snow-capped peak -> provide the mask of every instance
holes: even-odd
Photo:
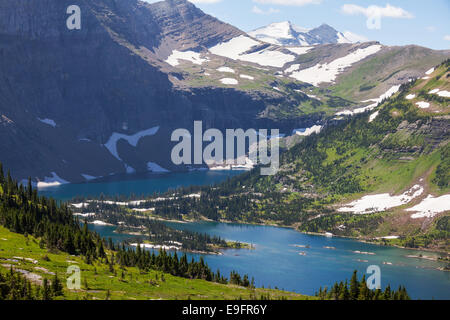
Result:
[[[289,22],[291,24],[291,28],[297,32],[300,33],[308,33],[311,29],[306,28],[295,25]]]
[[[293,38],[293,32],[292,24],[288,21],[285,21],[277,23],[273,23],[266,27],[261,30],[263,32],[268,36],[284,38],[288,39]]]
[[[338,43],[350,43],[355,42],[343,33],[336,30],[329,25],[325,24],[313,29],[309,29],[297,26],[288,21],[273,23],[269,25],[255,30],[248,33],[251,36],[262,41],[273,44],[282,45],[308,46],[321,44]]]
[[[249,35],[257,39],[270,43],[280,45],[284,43],[288,43],[296,41],[295,33],[296,32],[292,25],[289,21],[284,21],[282,22],[273,23],[265,27],[249,32]]]

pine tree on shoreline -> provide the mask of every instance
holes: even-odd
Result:
[[[411,300],[411,299],[404,286],[400,286],[397,291],[391,289],[390,285],[387,286],[384,291],[379,289],[375,290],[371,290],[367,287],[365,274],[360,281],[358,279],[356,270],[355,270],[350,281],[349,285],[347,281],[343,282],[337,282],[333,285],[331,291],[327,288],[321,289],[315,295],[322,300],[339,300],[343,301],[354,300]]]

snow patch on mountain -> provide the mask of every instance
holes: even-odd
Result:
[[[89,181],[94,180],[100,178],[98,177],[85,174],[81,174],[81,175],[85,180]]]
[[[224,42],[210,48],[209,49],[210,52],[216,55],[226,57],[235,60],[239,60],[258,64],[262,66],[281,67],[287,63],[295,60],[295,56],[283,53],[269,48],[265,48],[258,51],[246,54],[245,53],[254,47],[261,44],[261,42],[256,41],[246,36],[242,35],[225,42]]]
[[[294,64],[292,65],[284,71],[285,74],[289,74],[295,71],[298,71],[300,68],[300,64]]]
[[[373,122],[378,116],[379,115],[379,111],[374,112],[371,116],[370,114],[369,120],[369,123]]]
[[[438,214],[443,212],[450,211],[450,195],[444,195],[440,197],[435,197],[432,195],[430,195],[419,204],[413,207],[405,210],[411,212],[417,212],[410,217],[413,219],[428,218],[432,218]]]
[[[361,102],[374,102],[378,104],[382,102],[384,100],[389,98],[399,91],[401,85],[396,85],[394,86],[393,86],[387,91],[379,97],[377,98],[366,100]]]
[[[50,126],[55,127],[56,127],[56,122],[54,120],[46,118],[45,119],[37,118],[39,121]]]
[[[435,94],[441,97],[449,98],[450,96],[450,92],[445,90],[442,90],[442,92],[439,88],[435,88],[437,89],[434,89],[430,91],[429,90],[429,94]]]
[[[298,55],[302,55],[307,53],[314,47],[310,46],[306,46],[302,47],[287,47],[286,49]]]
[[[264,66],[270,66],[280,68],[284,66],[287,63],[291,62],[295,60],[295,56],[291,55],[285,54],[281,52],[273,50],[266,49],[264,50],[245,55],[240,58],[240,60],[251,62]]]
[[[432,68],[430,69],[426,72],[424,73],[428,76],[431,75],[435,70],[435,68]]]
[[[374,45],[361,49],[359,49],[343,57],[337,59],[329,63],[319,64],[309,68],[298,71],[292,72],[291,77],[297,80],[315,85],[316,86],[322,83],[327,83],[334,82],[339,74],[343,72],[345,69],[350,67],[354,64],[376,53],[382,49],[382,45]]]
[[[238,80],[231,78],[224,78],[219,81],[223,84],[230,85],[237,85],[239,84]]]
[[[120,161],[122,161],[118,153],[117,146],[117,142],[122,139],[127,141],[131,145],[136,148],[141,138],[148,136],[153,136],[159,131],[160,127],[156,126],[149,129],[138,132],[133,135],[127,135],[119,133],[114,132],[111,136],[106,144],[103,144],[113,156]]]
[[[207,60],[209,59],[202,59],[200,53],[199,53],[192,51],[186,51],[182,52],[180,51],[174,50],[170,56],[165,60],[165,62],[173,66],[177,66],[180,64],[179,60],[183,60],[188,61],[194,64],[201,65],[205,62],[209,61]]]
[[[126,173],[128,174],[132,174],[136,173],[136,170],[132,167],[126,164],[125,165]]]
[[[426,109],[430,107],[430,103],[422,101],[421,102],[417,102],[416,104],[419,108],[424,109]]]
[[[294,35],[293,35],[292,31],[294,31],[291,26],[291,22],[285,21],[284,22],[274,23],[262,28],[256,30],[248,33],[252,36],[256,38],[263,37],[269,38],[277,41],[277,39],[295,39]]]
[[[84,203],[77,203],[71,204],[69,205],[75,208],[80,209],[88,206],[90,204],[86,202],[82,202]]]
[[[323,44],[337,44],[363,42],[366,40],[365,38],[347,31],[344,34],[325,24],[313,29],[308,29],[297,26],[288,21],[284,21],[271,24],[247,33],[252,37],[264,42],[272,44],[284,46],[289,45],[294,45],[307,46]]]
[[[66,184],[71,183],[59,177],[55,172],[51,172],[51,176],[49,177],[45,176],[43,181],[38,181],[37,186],[39,188],[44,188],[48,187],[57,186],[64,184]]]
[[[362,198],[351,203],[344,207],[338,209],[339,212],[351,212],[355,214],[367,214],[386,211],[391,208],[398,207],[404,205],[408,203],[414,199],[422,195],[424,191],[423,187],[419,185],[416,185],[401,195],[396,196],[392,196],[388,193],[382,194],[369,195]]]
[[[152,162],[148,162],[147,164],[147,168],[149,172],[150,171],[154,173],[166,173],[170,172],[170,171],[162,167],[157,164]]]
[[[217,71],[225,73],[233,73],[234,75],[235,71],[235,70],[231,68],[227,67],[221,67],[217,69]]]
[[[314,133],[320,133],[322,126],[315,125],[309,128],[294,129],[293,132],[293,134],[301,136],[309,136]]]
[[[243,74],[242,75],[241,73],[240,78],[250,80],[254,80],[254,77],[252,76],[247,75]]]
[[[441,97],[450,98],[450,92],[448,91],[440,91],[436,94]]]
[[[223,42],[212,47],[208,49],[212,53],[219,56],[223,56],[234,60],[238,60],[241,54],[249,50],[255,46],[260,45],[260,42],[256,41],[245,35],[240,36],[232,39],[226,42]]]
[[[378,106],[382,101],[389,98],[393,95],[398,92],[401,86],[402,85],[397,85],[392,87],[386,92],[379,97],[374,99],[370,99],[361,102],[375,102],[365,107],[359,108],[352,110],[346,110],[336,113],[337,116],[344,115],[352,115],[366,112],[372,110]]]

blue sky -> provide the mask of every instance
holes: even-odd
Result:
[[[362,36],[370,40],[376,40],[387,45],[399,45],[416,44],[435,49],[450,49],[450,0],[393,0],[387,1],[361,0],[190,0],[206,13],[210,14],[245,31],[250,31],[268,24],[288,20],[301,27],[311,28],[326,23],[342,32],[348,31]],[[370,23],[368,28],[367,21],[371,17]],[[146,0],[150,2],[158,2],[153,0]],[[376,19],[377,15],[381,20]]]

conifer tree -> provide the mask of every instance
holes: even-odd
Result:
[[[0,184],[3,184],[4,182],[4,175],[3,166],[1,162],[0,163]]]
[[[389,284],[385,289],[383,296],[383,300],[391,300],[392,296],[392,294],[391,289]]]
[[[44,278],[43,281],[43,286],[42,299],[45,300],[51,300],[51,288],[48,283],[48,279],[46,278]]]
[[[57,273],[56,272],[53,280],[51,284],[51,286],[52,294],[55,296],[62,296],[63,294],[63,287],[59,278],[58,277]]]
[[[369,290],[366,283],[366,278],[364,274],[363,276],[359,286],[359,293],[358,300],[369,300],[370,296],[369,295]]]
[[[353,273],[353,275],[350,282],[350,299],[353,300],[357,300],[359,295],[359,287],[360,285],[357,278],[357,273],[356,269]]]

